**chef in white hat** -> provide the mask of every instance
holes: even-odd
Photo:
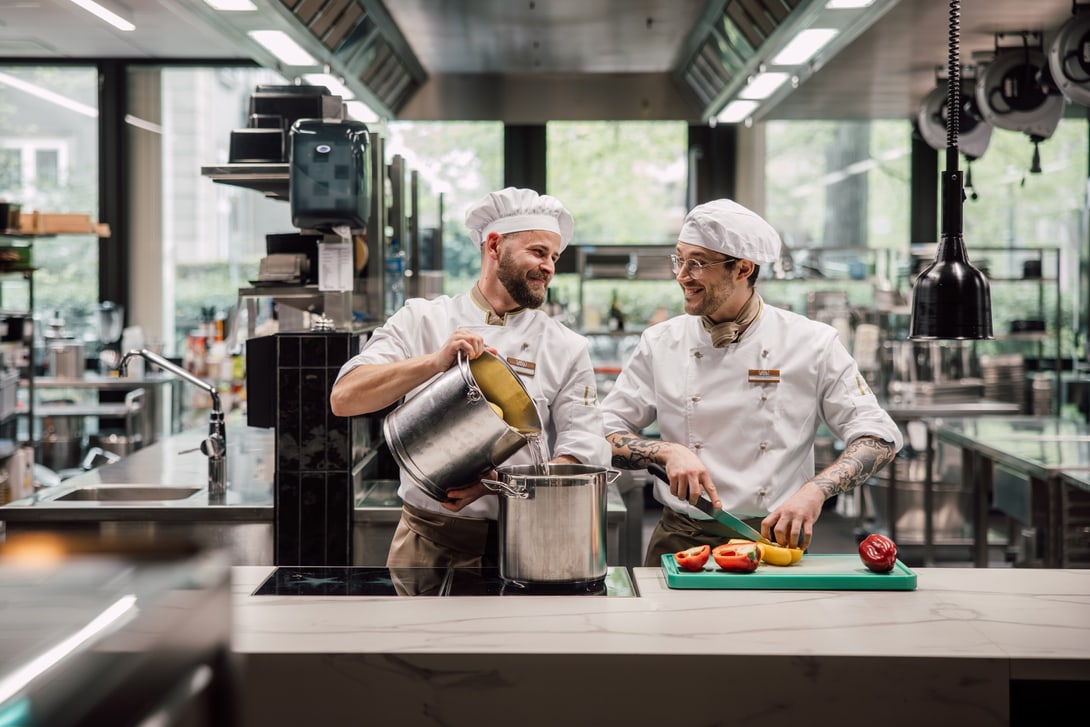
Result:
[[[587,340],[539,310],[555,271],[555,263],[573,237],[573,218],[557,198],[526,189],[510,187],[486,195],[468,208],[465,219],[472,241],[480,247],[481,269],[478,281],[465,293],[428,300],[411,299],[370,336],[358,354],[343,365],[329,399],[334,415],[351,416],[374,412],[416,395],[433,379],[455,365],[459,351],[474,359],[487,348],[507,362],[519,377],[536,404],[551,462],[608,466],[611,452],[604,435]],[[402,470],[399,493],[404,505],[388,558],[388,566],[432,566],[465,567],[494,564],[498,548],[496,525],[498,501],[478,480],[448,491],[442,502]],[[525,446],[504,464],[531,464],[535,462]]]
[[[671,264],[684,298],[684,314],[648,328],[601,406],[615,466],[640,470],[654,463],[665,469],[669,482],[655,482],[655,496],[665,507],[648,545],[644,565],[659,567],[661,556],[699,545],[719,545],[739,535],[690,504],[689,499],[702,495],[780,544],[807,548],[826,499],[863,484],[892,459],[903,443],[899,429],[878,402],[833,327],[764,303],[755,286],[761,266],[777,261],[781,243],[778,233],[760,216],[731,200],[722,199],[695,206],[683,223]],[[822,422],[847,446],[834,463],[815,475],[814,440]],[[637,433],[657,420],[661,438],[648,440]]]

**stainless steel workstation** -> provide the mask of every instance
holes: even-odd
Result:
[[[1025,133],[1035,150],[1073,104],[1090,106],[1088,85],[1064,71],[1085,59],[1088,14],[1069,0],[876,0],[592,0],[530,3],[348,0],[260,0],[231,13],[207,1],[136,3],[138,24],[160,27],[148,45],[170,46],[168,28],[217,59],[272,68],[290,81],[256,84],[217,158],[191,160],[202,185],[287,206],[293,229],[266,235],[257,273],[237,289],[236,330],[245,377],[216,371],[122,325],[139,312],[105,301],[86,324],[34,315],[35,268],[27,255],[0,256],[0,273],[26,289],[26,309],[0,308],[0,725],[101,725],[476,724],[514,719],[526,724],[712,724],[761,719],[838,723],[1035,725],[1080,709],[1090,674],[1090,367],[1085,360],[1086,301],[1084,263],[1068,244],[970,245],[988,274],[968,263],[961,237],[963,190],[955,109],[966,109],[961,150],[974,162],[985,147],[983,102],[950,104],[950,77],[932,69],[957,51],[958,6],[964,5],[965,60],[992,51],[1007,75],[971,77],[1016,105],[1018,113],[987,116],[996,127]],[[764,121],[820,118],[833,107],[846,118],[914,118],[910,235],[899,247],[789,245],[759,278],[763,299],[833,326],[906,439],[895,461],[853,492],[831,499],[815,530],[815,546],[793,565],[734,578],[721,571],[682,572],[668,555],[659,567],[642,567],[646,534],[659,518],[649,473],[589,465],[499,466],[484,482],[498,497],[499,564],[484,568],[387,568],[386,556],[401,513],[401,471],[434,498],[537,442],[542,422],[516,370],[489,352],[435,377],[425,393],[370,415],[337,418],[329,409],[330,390],[342,365],[407,298],[444,294],[444,227],[425,228],[421,211],[428,160],[389,153],[391,121],[503,121],[503,184],[547,190],[545,124],[557,120],[687,121],[686,204],[727,196],[761,209],[765,174],[747,150],[764,148]],[[604,245],[576,240],[556,268],[565,298],[548,298],[549,314],[587,337],[602,397],[646,329],[667,313],[635,311],[643,290],[677,281],[668,264],[673,242]],[[1013,66],[1042,34],[1019,31],[1015,55],[1000,31],[1048,26],[1066,98],[1023,99]],[[824,51],[779,73],[781,85],[757,99],[750,86],[790,40],[816,28],[830,31]],[[336,85],[305,81],[253,39],[266,24],[294,38]],[[857,544],[871,532],[887,536],[899,546],[895,570],[879,574],[862,566]],[[1005,311],[993,332],[989,287],[1019,291]],[[817,468],[831,464],[844,444],[818,432]],[[344,92],[365,99],[379,118],[355,120]],[[157,121],[128,116],[140,133],[162,133]],[[598,285],[613,287],[609,308],[591,303]],[[19,6],[43,28],[56,18]],[[842,206],[867,207],[865,191]],[[107,142],[101,153],[131,161]]]

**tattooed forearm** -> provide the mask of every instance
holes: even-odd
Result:
[[[629,432],[619,432],[608,435],[607,438],[613,448],[612,464],[616,467],[623,469],[642,469],[656,461],[656,456],[667,448],[668,444],[661,440],[643,438]]]
[[[822,489],[827,499],[836,494],[848,492],[868,480],[893,459],[895,452],[893,444],[874,437],[864,437],[853,441],[835,461],[812,480],[816,484]]]

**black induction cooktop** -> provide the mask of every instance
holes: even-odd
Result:
[[[610,567],[603,579],[574,583],[555,584],[523,583],[501,578],[498,568],[391,568],[382,567],[280,566],[253,592],[255,596],[271,595],[328,596],[494,596],[545,595],[633,597],[639,595],[626,567]]]

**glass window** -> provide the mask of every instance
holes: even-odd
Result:
[[[21,204],[22,212],[85,214],[96,220],[98,212],[98,74],[91,66],[0,66],[0,198]],[[92,312],[98,301],[98,239],[90,234],[45,235],[28,240],[33,246],[35,305],[38,319],[52,318],[57,312],[65,322],[66,334],[93,340],[97,334]]]
[[[480,272],[480,251],[470,240],[464,222],[466,208],[480,197],[503,186],[503,124],[499,122],[423,122],[401,121],[389,123],[386,129],[385,153],[388,162],[395,155],[403,156],[407,169],[417,172],[420,185],[418,201],[422,244],[428,239],[430,229],[438,224],[438,199],[442,194],[442,248],[444,275],[444,292],[453,294],[465,291]]]
[[[604,121],[550,122],[547,126],[547,191],[562,201],[575,219],[574,245],[674,245],[686,211],[688,172],[688,125],[682,122]],[[586,331],[600,330],[610,319],[611,310],[619,310],[628,322],[628,330],[639,330],[650,321],[682,312],[684,302],[673,280],[653,280],[601,279],[580,281],[574,276],[560,275],[550,288],[555,304],[578,319]],[[668,266],[668,251],[664,251],[662,265]]]
[[[249,98],[259,84],[285,84],[279,74],[263,69],[235,68],[177,68],[160,69],[161,84],[162,286],[165,342],[171,351],[183,351],[188,334],[219,327],[227,335],[229,323],[215,324],[234,314],[240,289],[256,279],[260,259],[266,255],[266,234],[298,231],[290,222],[290,207],[286,201],[267,197],[254,189],[219,183],[201,175],[201,167],[228,163],[231,130],[247,127]]]

